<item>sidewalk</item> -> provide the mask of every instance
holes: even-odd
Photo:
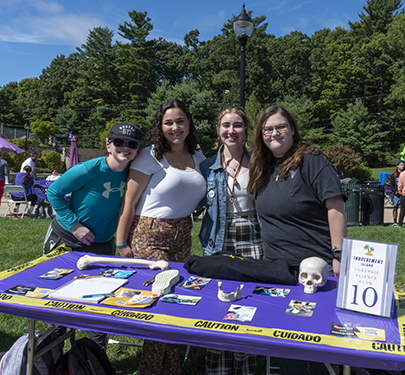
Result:
[[[388,205],[384,207],[384,224],[392,224],[393,222],[393,217],[392,210],[393,212],[393,207],[394,206]],[[1,201],[0,212],[0,217],[4,217],[3,216],[5,213],[7,208],[7,204],[5,199],[3,197]],[[8,217],[12,216],[10,214],[9,212]]]
[[[1,200],[0,213],[0,217],[1,219],[4,215],[6,211],[8,206],[7,203],[6,198],[5,200],[4,197]],[[12,213],[13,207],[8,214],[7,217],[13,217],[13,211]],[[29,214],[27,213],[28,214],[23,217],[25,218],[27,217],[28,219]],[[34,215],[29,215],[32,217],[34,217]]]

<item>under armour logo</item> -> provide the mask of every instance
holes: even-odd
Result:
[[[101,195],[108,199],[111,192],[120,192],[120,194],[121,198],[123,195],[126,183],[123,181],[121,181],[120,187],[112,188],[111,187],[111,182],[108,182],[104,184],[103,185],[106,190]]]

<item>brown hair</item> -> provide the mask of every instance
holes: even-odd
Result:
[[[24,173],[25,171],[25,176],[23,177],[22,182],[23,185],[27,185],[29,182],[29,178],[32,170],[30,166],[26,165],[23,169]]]
[[[218,136],[213,148],[214,150],[218,149],[221,143],[221,141],[219,135],[219,129],[221,125],[222,118],[227,114],[230,113],[234,113],[240,116],[242,119],[244,123],[245,133],[245,137],[247,138],[249,126],[250,126],[250,121],[248,116],[243,108],[239,106],[229,106],[222,110],[219,115],[217,121],[216,128],[217,126],[217,134]],[[245,147],[246,146],[246,142],[244,142]]]
[[[269,117],[278,113],[285,117],[290,126],[294,132],[293,137],[293,144],[286,154],[283,162],[282,162],[279,176],[283,181],[288,175],[290,170],[295,170],[301,162],[302,158],[309,153],[320,153],[320,150],[302,138],[299,132],[298,125],[294,117],[284,108],[276,104],[272,104],[263,111],[259,119],[255,135],[253,152],[249,164],[249,181],[247,187],[248,193],[253,194],[258,193],[263,186],[264,177],[266,173],[271,166],[274,157],[272,153],[263,141],[262,129]]]

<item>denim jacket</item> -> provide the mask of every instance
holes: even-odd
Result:
[[[202,223],[199,238],[205,254],[210,255],[217,252],[222,251],[224,239],[226,215],[226,203],[227,175],[222,167],[221,160],[221,153],[223,146],[222,144],[217,154],[203,161],[200,165],[200,169],[202,174],[206,180],[207,184],[207,193],[204,202],[206,208],[206,212]],[[249,158],[251,153],[247,152]]]

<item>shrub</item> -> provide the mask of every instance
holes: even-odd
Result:
[[[41,161],[44,165],[47,168],[52,170],[53,169],[58,169],[58,171],[61,167],[61,157],[59,153],[55,151],[51,150],[43,150],[41,154]]]
[[[330,158],[336,169],[338,171],[342,173],[344,177],[354,177],[362,181],[366,181],[372,179],[372,171],[364,165],[362,158],[356,155],[349,147],[342,145],[336,145],[334,146],[329,146],[323,151],[326,156]]]

